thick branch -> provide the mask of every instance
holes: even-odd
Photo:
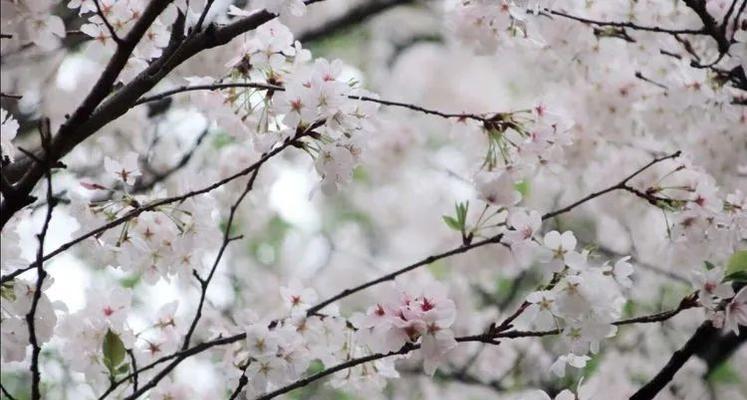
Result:
[[[175,68],[202,51],[228,43],[234,38],[275,18],[275,15],[265,11],[261,11],[222,27],[218,28],[211,24],[199,32],[191,35],[166,52],[130,82],[104,101],[105,97],[110,94],[113,83],[126,63],[135,42],[130,49],[130,41],[139,40],[156,17],[168,4],[169,0],[155,0],[148,5],[140,19],[124,39],[125,45],[120,46],[99,80],[87,97],[70,119],[63,124],[51,144],[51,160],[57,161],[94,133],[129,110],[141,96],[150,90]],[[43,174],[43,170],[25,158],[3,168],[12,182],[18,182],[16,186],[19,191],[26,195],[30,193]],[[0,227],[4,226],[11,217],[29,203],[22,201],[5,201],[0,208]],[[324,0],[306,0],[307,5]]]
[[[654,399],[659,392],[672,380],[674,376],[694,354],[710,344],[709,340],[716,331],[710,321],[705,321],[697,330],[684,346],[675,352],[665,366],[647,383],[632,396],[631,395],[630,400],[649,400]]]

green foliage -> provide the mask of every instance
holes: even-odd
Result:
[[[636,315],[637,304],[632,300],[628,300],[625,304],[623,308],[623,314],[625,318],[630,318]]]
[[[249,244],[249,249],[252,255],[259,261],[265,264],[270,264],[274,261],[263,257],[263,252],[270,248],[274,254],[278,254],[280,248],[288,231],[291,229],[291,225],[277,215],[268,221],[261,233],[253,237]]]
[[[530,183],[526,180],[522,180],[518,182],[516,182],[514,186],[517,191],[521,193],[522,197],[525,198],[529,195],[530,191]]]
[[[444,215],[442,217],[447,226],[452,229],[460,232],[464,233],[466,229],[466,219],[469,206],[469,202],[457,202],[455,205],[455,217]]]
[[[136,274],[134,275],[128,276],[121,279],[120,280],[120,285],[125,288],[133,288],[139,283],[141,279],[141,275],[140,274]]]
[[[747,282],[747,250],[741,250],[734,253],[730,258],[727,264],[724,281],[730,281]]]
[[[310,363],[310,364],[308,368],[307,367],[306,375],[313,375],[318,373],[324,370],[324,364],[319,360],[315,360]]]
[[[741,382],[741,379],[739,374],[731,364],[727,361],[722,363],[715,368],[711,370],[707,376],[707,380],[715,384],[737,384]]]
[[[120,337],[115,333],[108,329],[102,344],[103,362],[109,372],[111,378],[113,379],[118,375],[127,373],[129,370],[129,365],[125,362],[126,350]]]
[[[0,288],[0,297],[1,297],[6,300],[10,301],[14,301],[15,299],[14,286],[13,287],[14,281],[10,281],[2,284]]]
[[[360,166],[356,166],[353,170],[353,181],[357,182],[358,183],[368,183],[370,182],[370,178],[368,173],[365,168],[359,165]]]
[[[219,132],[213,136],[212,145],[215,149],[220,149],[234,142],[233,137],[226,132]]]

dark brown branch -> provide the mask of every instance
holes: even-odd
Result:
[[[438,260],[455,255],[464,253],[475,248],[482,247],[489,244],[499,243],[503,236],[501,233],[483,240],[466,245],[461,246],[426,258],[385,275],[352,288],[346,289],[339,293],[323,301],[312,307],[307,311],[307,315],[312,315],[332,303],[360,291],[383,282],[394,280],[398,276],[422,266],[430,264]],[[570,211],[576,207],[595,198],[610,192],[623,189],[629,181],[650,167],[662,161],[678,157],[681,153],[679,151],[669,155],[656,158],[630,175],[626,177],[618,183],[603,190],[593,193],[570,205],[555,211],[549,212],[542,216],[542,221]]]
[[[332,35],[336,34],[350,27],[359,25],[374,16],[380,13],[397,6],[410,4],[414,3],[414,0],[374,0],[372,1],[366,1],[350,8],[343,14],[326,22],[322,25],[305,31],[298,35],[296,39],[303,43],[314,41]]]
[[[280,86],[261,83],[253,83],[219,83],[200,85],[195,85],[191,86],[187,85],[182,86],[169,90],[149,96],[145,96],[137,100],[133,105],[138,105],[150,102],[159,101],[176,94],[194,91],[211,91],[230,88],[254,88],[264,90],[271,90],[284,91],[285,89]]]
[[[118,76],[125,66],[136,46],[148,29],[158,16],[169,4],[171,0],[154,0],[147,5],[142,15],[119,44],[116,51],[89,93],[72,115],[60,128],[56,136],[50,140],[49,150],[45,155],[52,165],[85,138],[76,139],[75,133],[83,126],[91,122],[93,111],[111,92]],[[17,186],[21,194],[28,195],[44,173],[43,168],[28,161],[15,162],[6,168],[12,173],[16,167],[21,169],[17,173],[21,176]],[[28,204],[20,195],[18,199],[6,199],[0,208],[0,227],[4,227],[13,214]],[[110,114],[108,122],[118,117]]]
[[[141,193],[149,190],[159,183],[162,182],[172,175],[186,166],[189,162],[208,134],[209,130],[206,128],[198,137],[194,144],[187,152],[183,154],[179,161],[174,165],[164,171],[155,173],[147,180],[138,180],[133,186],[130,193]]]
[[[656,26],[644,26],[628,21],[619,22],[617,21],[600,21],[568,14],[562,11],[550,9],[544,9],[543,12],[554,15],[599,27],[605,27],[628,28],[634,30],[670,34],[674,35],[683,34],[704,35],[708,34],[703,28],[699,29],[680,29],[664,28]]]
[[[138,387],[138,369],[135,355],[132,349],[128,349],[127,351],[130,357],[131,361],[132,369],[133,391],[137,391]]]
[[[659,392],[672,380],[674,376],[693,355],[710,344],[709,340],[716,331],[710,321],[705,321],[697,330],[685,344],[684,346],[675,352],[665,366],[647,383],[632,396],[631,395],[630,400],[649,400],[654,399]]]
[[[560,214],[567,212],[581,204],[607,193],[616,190],[625,190],[628,182],[650,167],[662,161],[679,157],[682,153],[679,151],[662,157],[656,158],[627,177],[617,184],[606,189],[592,193],[572,204],[568,206],[546,214],[541,218],[545,219],[552,218]]]
[[[12,94],[1,92],[0,93],[0,97],[14,100],[18,100],[22,99],[23,96],[21,95]]]
[[[104,13],[101,7],[99,0],[93,0],[96,7],[96,12],[103,22],[105,26],[109,32],[111,37],[113,41],[119,45],[122,43],[122,39],[118,36],[114,28],[110,23]]]
[[[256,400],[268,400],[309,384],[315,381],[340,371],[348,369],[361,364],[393,356],[406,354],[420,348],[420,344],[414,344],[408,343],[399,350],[394,352],[386,353],[374,354],[350,360],[329,368],[280,388],[274,391],[256,398]],[[477,335],[465,336],[454,338],[458,343],[473,342],[479,342],[497,345],[500,343],[497,339],[511,339],[531,337],[542,337],[560,334],[562,332],[561,328],[547,331],[511,331],[495,333],[496,334],[485,333]],[[660,313],[653,316],[646,316],[635,319],[637,320],[620,321],[614,324],[620,325],[631,324],[639,322],[651,322],[662,321],[670,318],[678,313],[668,312],[670,313]]]
[[[430,264],[438,260],[455,255],[464,253],[476,248],[482,247],[489,244],[498,243],[504,235],[500,234],[468,245],[462,246],[434,255],[425,258],[419,261],[399,269],[393,272],[352,288],[346,289],[336,295],[325,300],[308,309],[307,315],[313,315],[328,305],[357,292],[384,282],[393,280],[398,276],[413,270],[419,267]]]
[[[236,400],[241,393],[243,389],[249,382],[248,378],[246,375],[246,370],[250,364],[248,363],[241,368],[242,372],[238,382],[237,386],[232,393],[229,398],[229,400]]]
[[[40,389],[41,379],[39,367],[39,359],[41,348],[36,333],[36,314],[38,305],[41,298],[43,284],[47,274],[43,267],[44,244],[55,205],[55,200],[53,193],[51,170],[52,166],[49,159],[45,157],[43,160],[37,160],[43,164],[47,185],[47,209],[44,222],[40,233],[36,235],[39,243],[36,256],[36,263],[37,277],[31,305],[30,309],[25,318],[28,326],[29,338],[29,342],[32,347],[32,355],[30,365],[30,369],[32,377],[31,390],[31,399],[36,400],[42,399]],[[50,133],[50,120],[44,117],[40,124],[39,130],[41,138],[41,142],[44,149],[49,149]]]
[[[77,244],[89,238],[94,237],[106,231],[122,224],[136,217],[144,212],[154,210],[161,206],[186,200],[186,199],[210,192],[234,180],[251,173],[257,169],[268,160],[288,147],[297,144],[299,139],[306,134],[302,134],[293,139],[289,139],[279,146],[267,153],[256,162],[244,169],[232,175],[203,188],[176,196],[156,200],[136,208],[126,213],[126,214],[63,244],[51,252],[44,256],[43,261],[47,261],[72,247]],[[37,263],[35,262],[28,266],[14,271],[0,278],[0,284],[8,282],[23,273],[36,267]]]
[[[204,29],[169,47],[164,54],[130,82],[103,102],[104,98],[110,94],[113,83],[126,63],[132,48],[157,16],[168,4],[169,0],[155,0],[149,3],[142,16],[125,38],[97,83],[79,108],[60,128],[57,135],[52,140],[52,161],[58,160],[68,153],[79,144],[109,123],[128,111],[141,96],[150,90],[169,73],[184,62],[202,51],[226,44],[234,38],[275,18],[274,14],[264,11],[253,14],[222,27],[211,24]],[[43,174],[42,170],[34,165],[27,158],[19,160],[4,168],[8,173],[8,177],[13,183],[18,182],[17,186],[22,194],[29,194]],[[0,227],[4,226],[15,213],[28,204],[21,201],[5,201],[0,208]],[[307,5],[324,0],[306,0]]]
[[[16,400],[14,396],[12,396],[8,390],[0,382],[0,392],[9,400]]]
[[[717,42],[718,48],[720,54],[727,53],[731,44],[725,35],[725,30],[722,30],[719,23],[708,13],[705,0],[683,0],[684,3],[697,14],[703,24],[703,31],[712,37]]]
[[[139,397],[152,388],[173,370],[178,365],[187,358],[205,351],[213,347],[232,343],[245,338],[245,334],[240,334],[225,338],[221,338],[208,342],[197,345],[187,350],[176,353],[168,357],[168,359],[175,359],[173,361],[157,374],[147,383],[127,397],[125,397],[125,400],[133,400]],[[151,365],[148,369],[149,369],[156,365]],[[99,397],[103,399],[105,396]],[[143,368],[139,371],[142,372]]]
[[[193,32],[198,32],[202,30],[202,26],[209,11],[214,1],[215,0],[207,0],[206,4],[197,22],[193,28]]]
[[[491,116],[469,113],[449,113],[416,105],[414,104],[387,100],[366,96],[362,96],[348,95],[349,99],[376,103],[381,105],[404,108],[429,115],[437,116],[448,119],[453,119],[464,120],[469,119],[484,123],[495,123],[494,116],[502,114],[496,113]],[[150,96],[141,97],[135,104],[137,105],[160,100],[180,93],[205,90],[210,91],[231,88],[253,88],[261,90],[276,91],[285,91],[285,87],[264,83],[240,83],[220,83],[201,85],[187,86],[183,86]]]
[[[246,339],[246,333],[240,333],[226,337],[220,337],[211,341],[205,342],[186,350],[180,351],[160,358],[143,367],[137,372],[141,373],[169,361],[173,360],[166,368],[157,375],[158,379],[162,379],[181,362],[189,357],[203,352],[215,347],[233,343]],[[457,342],[472,342],[476,341],[485,343],[494,344],[496,339],[512,339],[526,337],[541,337],[559,334],[561,330],[552,330],[548,331],[515,331],[499,332],[489,336],[484,333],[482,334],[456,338]],[[363,363],[399,354],[403,351],[407,352],[418,349],[419,345],[408,344],[397,352],[382,354],[376,354],[364,357],[364,361],[357,359],[351,360],[352,364],[345,367],[336,366],[334,371],[322,374],[325,370],[311,377],[318,376],[314,379],[306,378],[306,384],[338,371]],[[672,317],[677,313],[663,312],[649,316],[645,316],[619,322],[618,325],[634,324],[636,320],[651,322],[663,321]],[[102,400],[117,387],[133,378],[134,372],[114,383],[98,400]],[[130,396],[126,400],[132,400],[137,397]],[[297,385],[293,388],[300,387],[304,385]],[[281,392],[286,393],[292,389]],[[263,399],[272,397],[259,397]],[[141,395],[143,391],[138,391]]]

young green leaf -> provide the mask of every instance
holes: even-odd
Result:
[[[108,330],[104,338],[102,346],[103,358],[104,365],[106,366],[109,371],[111,376],[115,376],[118,370],[118,369],[125,360],[126,354],[126,350],[122,341],[118,335],[110,330]]]
[[[458,221],[452,217],[444,215],[442,217],[447,226],[454,230],[459,231],[461,231],[460,225]]]

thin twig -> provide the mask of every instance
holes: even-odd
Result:
[[[0,381],[0,392],[2,392],[4,396],[6,396],[8,400],[16,400],[14,396],[12,396],[8,390],[4,387]]]
[[[267,153],[256,162],[244,169],[232,175],[203,188],[185,193],[180,195],[156,200],[136,208],[128,212],[124,215],[67,242],[57,248],[43,257],[43,261],[47,261],[79,243],[89,238],[94,237],[106,231],[122,224],[136,217],[144,212],[154,210],[164,205],[182,201],[203,194],[210,192],[234,180],[251,173],[257,169],[268,160],[285,149],[290,146],[296,145],[300,139],[307,134],[301,134],[292,139],[288,139],[279,146]],[[30,265],[26,267],[18,269],[0,278],[0,284],[8,282],[23,273],[36,267],[36,261]]]
[[[346,289],[339,293],[323,301],[312,307],[307,311],[307,315],[312,315],[332,303],[360,291],[383,282],[394,280],[398,276],[422,266],[430,264],[438,260],[455,255],[464,253],[470,250],[501,241],[503,234],[498,234],[486,239],[466,245],[460,246],[438,254],[427,257],[421,260],[390,273],[352,288]],[[624,189],[629,181],[650,167],[662,161],[678,157],[682,153],[678,151],[669,155],[656,158],[626,177],[618,183],[603,190],[592,193],[575,202],[570,205],[555,211],[549,212],[542,216],[543,221],[568,212],[580,205],[595,198],[610,192]]]
[[[14,100],[21,100],[23,96],[22,95],[12,94],[1,92],[0,93],[0,97]]]
[[[133,374],[132,373],[133,385],[133,391],[137,391],[138,387],[138,369],[135,355],[132,349],[128,349],[127,351],[130,357],[132,366]]]
[[[32,354],[30,368],[32,377],[31,390],[31,399],[36,400],[41,399],[40,385],[41,381],[39,366],[39,358],[41,349],[36,332],[36,314],[38,305],[41,298],[43,284],[47,274],[43,267],[44,244],[55,204],[55,199],[53,195],[53,191],[51,173],[51,167],[48,156],[43,159],[45,166],[45,173],[47,185],[47,210],[41,231],[37,236],[39,244],[36,257],[36,263],[37,277],[30,310],[26,315],[26,321],[28,326],[29,336],[29,342],[32,347]],[[39,131],[43,148],[48,151],[51,132],[50,129],[50,122],[47,117],[41,120]]]
[[[653,400],[657,395],[673,378],[677,371],[689,360],[691,356],[710,344],[709,340],[716,331],[710,321],[705,321],[682,347],[673,354],[665,366],[648,382],[629,398],[632,400]]]
[[[241,393],[243,389],[249,382],[248,378],[246,375],[246,370],[250,364],[248,363],[239,369],[241,369],[241,375],[239,379],[237,386],[234,390],[228,400],[236,400]]]
[[[386,106],[403,108],[429,115],[437,116],[448,119],[464,120],[469,119],[484,123],[496,123],[495,116],[499,116],[504,114],[498,113],[486,114],[484,115],[472,113],[449,113],[438,110],[432,109],[409,103],[382,99],[367,96],[347,95],[349,99],[375,103]],[[134,105],[137,105],[160,100],[177,94],[194,91],[211,91],[232,88],[252,88],[261,90],[276,91],[286,91],[283,86],[259,82],[239,82],[235,83],[219,83],[200,85],[186,85],[149,96],[145,96],[137,100]]]
[[[664,28],[656,26],[644,26],[628,21],[601,21],[573,15],[558,10],[546,9],[542,10],[546,13],[577,21],[583,23],[600,27],[608,27],[627,28],[635,30],[671,34],[682,34],[705,35],[709,34],[702,28],[700,29],[676,29]]]
[[[103,22],[109,32],[111,37],[113,41],[119,45],[122,45],[122,40],[117,34],[115,29],[110,23],[107,18],[100,4],[100,0],[93,0],[96,7],[96,12]]]
[[[241,237],[231,237],[231,232],[236,212],[246,196],[252,189],[259,171],[259,169],[255,169],[248,181],[244,189],[230,208],[228,220],[224,229],[223,240],[212,266],[206,278],[202,278],[194,271],[194,275],[198,281],[201,289],[200,298],[196,313],[188,330],[183,341],[182,350],[189,349],[191,338],[201,317],[206,296],[209,285],[229,243],[231,243]]]

